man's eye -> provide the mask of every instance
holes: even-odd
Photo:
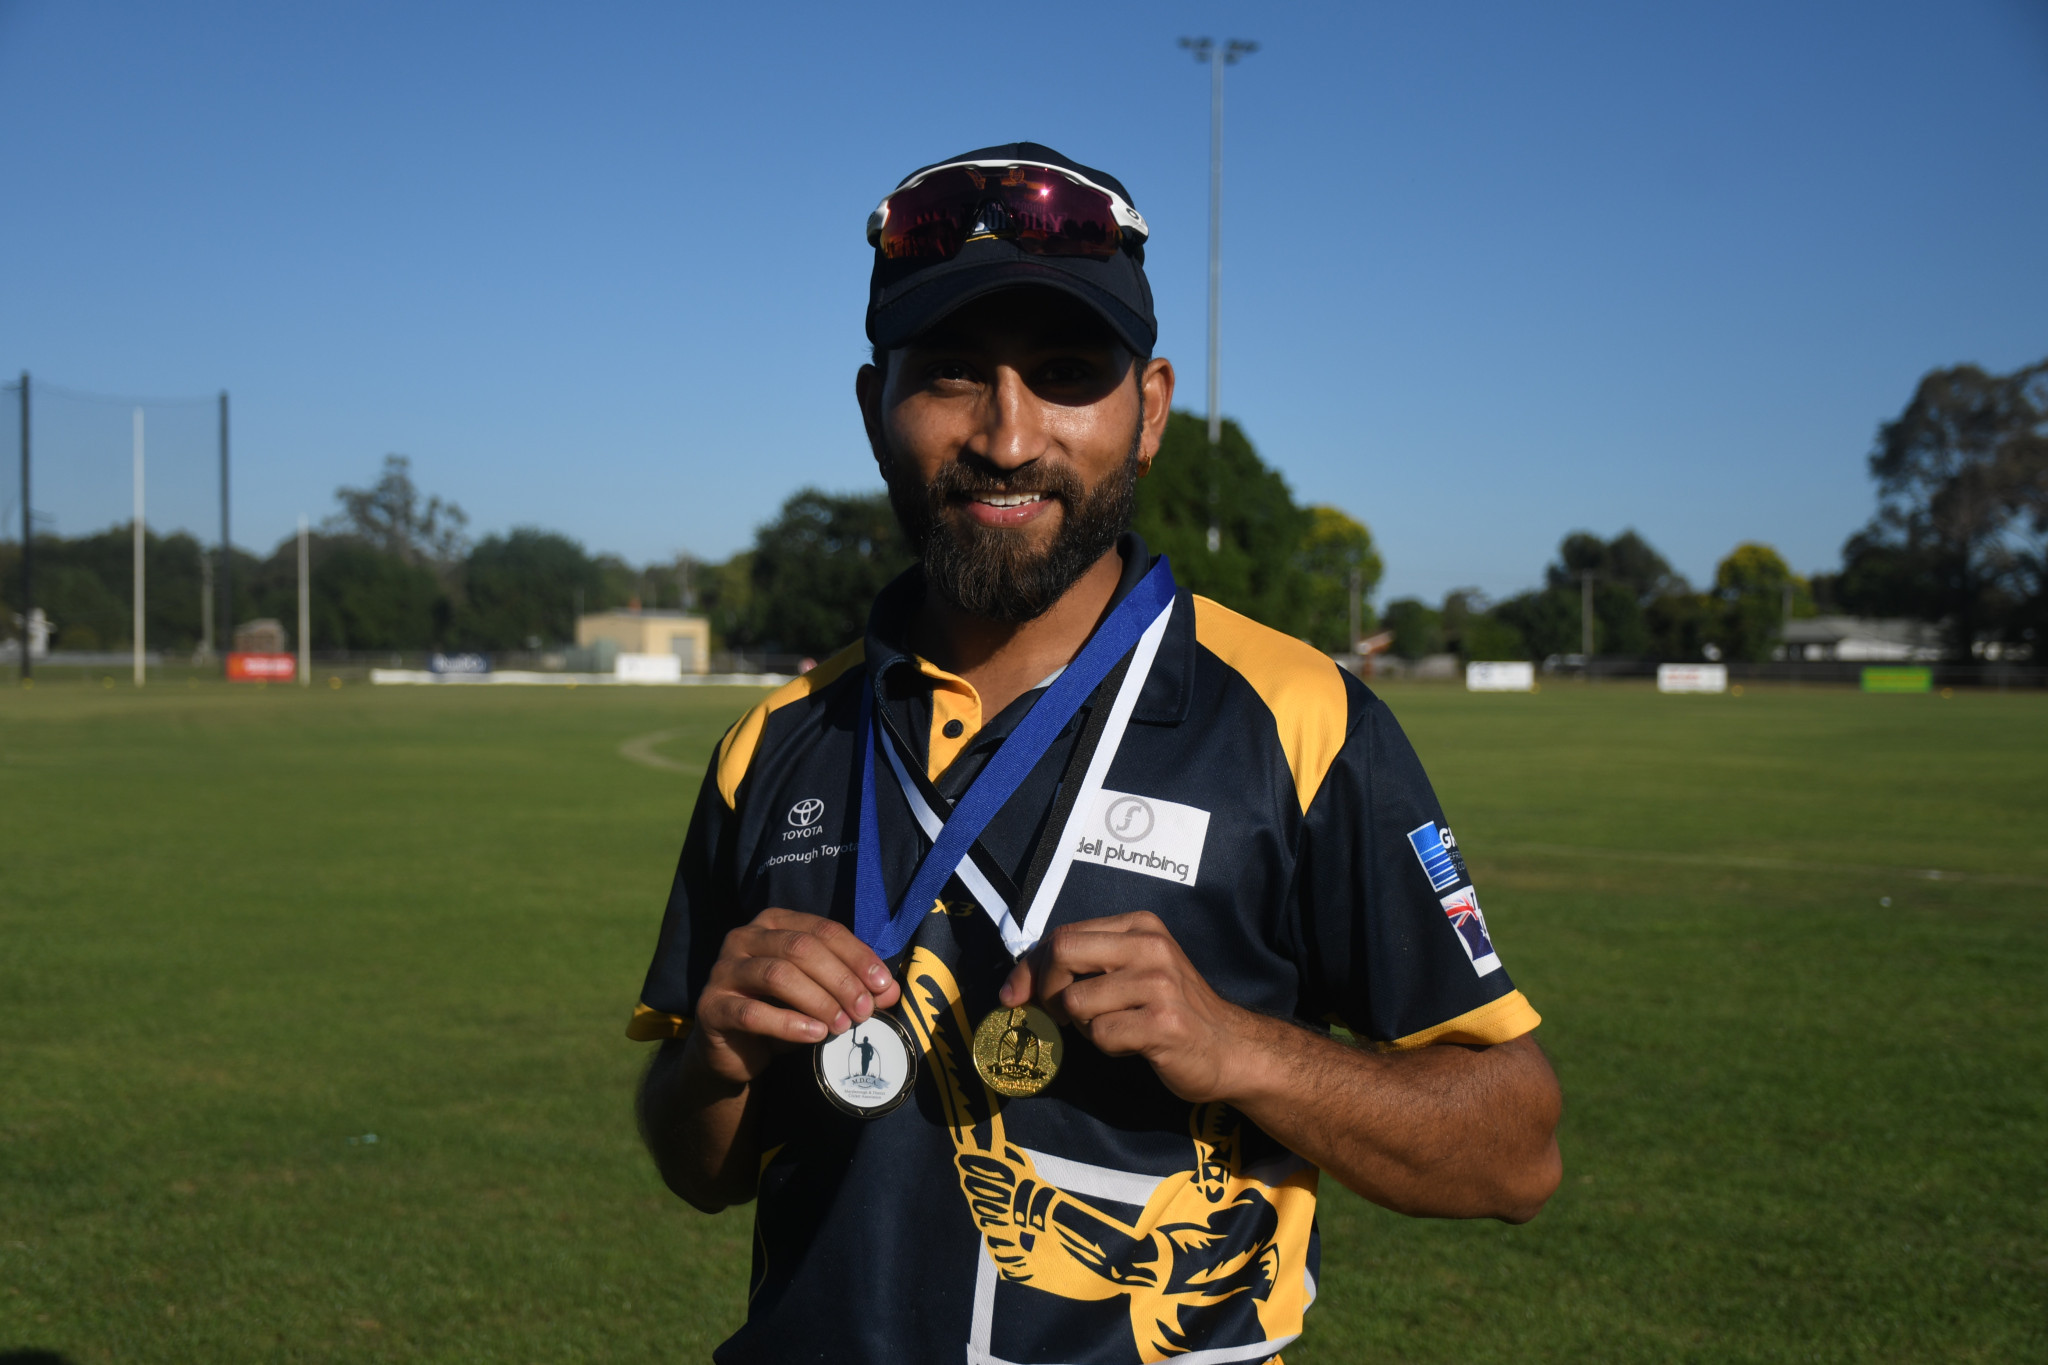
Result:
[[[1082,360],[1064,360],[1050,363],[1041,370],[1042,382],[1054,385],[1073,385],[1087,382],[1093,378],[1094,368]]]
[[[974,377],[971,370],[965,365],[957,362],[940,362],[930,367],[928,374],[930,381],[936,383],[955,383],[970,382]]]

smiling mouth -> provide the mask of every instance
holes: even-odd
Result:
[[[1046,500],[1050,495],[1042,492],[1001,494],[983,494],[971,495],[969,500],[993,507],[1006,509],[1022,507],[1037,502]]]

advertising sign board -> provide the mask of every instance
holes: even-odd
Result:
[[[437,652],[430,655],[428,661],[428,671],[435,674],[488,674],[493,670],[489,656],[479,653],[443,653]]]
[[[1933,682],[1932,669],[1926,666],[1866,666],[1861,671],[1861,690],[1873,693],[1927,693],[1932,691]]]
[[[683,659],[674,654],[649,654],[620,652],[617,657],[614,675],[619,682],[650,683],[681,683]]]
[[[1726,664],[1667,664],[1659,664],[1657,679],[1658,691],[1668,693],[1722,693],[1728,690],[1728,677]]]
[[[1534,664],[1526,661],[1510,662],[1489,662],[1473,661],[1466,664],[1466,685],[1469,692],[1531,692],[1535,686]]]
[[[251,652],[231,652],[226,657],[228,682],[290,682],[296,678],[296,657],[289,653]]]

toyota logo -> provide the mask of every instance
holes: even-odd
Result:
[[[1129,843],[1141,841],[1152,831],[1155,817],[1149,803],[1139,797],[1126,795],[1118,798],[1110,804],[1105,817],[1105,825],[1110,834],[1122,842]]]
[[[822,816],[824,808],[822,800],[814,798],[807,798],[798,802],[792,806],[788,814],[788,821],[793,827],[804,828],[816,824]]]

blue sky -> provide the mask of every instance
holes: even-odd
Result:
[[[233,394],[238,542],[265,549],[394,451],[411,455],[421,484],[467,507],[478,533],[537,523],[634,559],[731,553],[797,486],[875,487],[851,400],[867,278],[864,215],[908,168],[980,144],[1033,137],[1120,175],[1155,229],[1148,262],[1184,406],[1202,407],[1208,82],[1174,42],[1184,32],[1256,38],[1264,49],[1229,74],[1223,402],[1304,501],[1335,502],[1372,525],[1389,566],[1381,597],[1475,585],[1499,595],[1533,582],[1565,531],[1638,529],[1697,581],[1739,540],[1772,542],[1803,570],[1827,568],[1872,504],[1863,456],[1926,369],[1968,360],[2004,370],[2048,356],[2048,6],[2017,0],[1906,4],[1035,5],[1031,7],[556,5],[159,6],[0,1],[0,371],[108,393]],[[128,428],[117,409],[65,428],[60,403],[38,454],[39,504],[69,533],[126,519]],[[152,504],[170,521],[205,505],[209,430],[204,407],[152,413]]]

